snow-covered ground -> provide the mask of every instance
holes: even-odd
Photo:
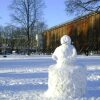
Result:
[[[48,82],[47,84],[48,78],[48,67],[52,64],[56,63],[56,62],[52,60],[50,55],[34,55],[30,56],[14,55],[8,55],[8,56],[4,58],[5,57],[0,56],[0,100],[48,100],[44,98],[43,97],[43,92],[47,90],[48,86]],[[76,99],[77,100],[100,100],[100,56],[86,56],[82,55],[84,56],[78,56],[77,59],[77,63],[79,63],[85,65],[87,68],[88,75],[87,78],[87,92],[84,98]]]

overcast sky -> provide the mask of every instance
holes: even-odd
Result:
[[[45,8],[43,12],[44,12],[44,15],[43,16],[45,21],[49,28],[50,27],[54,26],[60,24],[61,24],[69,20],[73,19],[73,16],[68,16],[65,11],[65,6],[64,1],[66,0],[44,0],[45,2],[46,7]],[[0,0],[0,25],[6,25],[11,22],[11,20],[10,16],[11,12],[8,8],[8,7],[12,0]]]

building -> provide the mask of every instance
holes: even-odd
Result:
[[[70,36],[72,40],[72,43],[76,48],[78,52],[78,53],[82,53],[87,51],[91,52],[91,51],[96,53],[100,53],[100,13],[90,13],[90,14],[80,17],[77,18],[71,21],[64,23],[60,25],[55,26],[45,31],[44,31],[43,35],[44,39],[43,52],[50,53],[52,53],[56,47],[60,45],[60,38],[64,35],[66,34]]]
[[[37,44],[36,42],[36,48],[38,52],[42,52],[43,48],[43,38],[42,34],[36,34],[36,40]]]

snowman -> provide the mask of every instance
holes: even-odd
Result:
[[[62,36],[60,41],[61,43],[61,45],[55,49],[54,53],[52,55],[52,59],[56,61],[57,63],[55,65],[51,65],[48,70],[48,89],[45,93],[45,97],[47,98],[51,98],[53,100],[66,100],[70,99],[74,100],[76,98],[80,98],[84,96],[86,91],[86,68],[83,66],[76,63],[77,52],[74,46],[72,45],[71,44],[71,38],[67,35],[63,35],[65,36]]]

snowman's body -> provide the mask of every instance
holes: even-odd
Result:
[[[57,64],[53,65],[52,64],[49,68],[48,81],[48,89],[46,93],[45,92],[46,97],[51,98],[63,98],[63,100],[66,100],[68,98],[77,98],[82,97],[85,93],[86,87],[85,89],[86,85],[86,71],[85,67],[82,66],[75,63],[76,55],[77,55],[76,50],[73,45],[70,44],[71,41],[70,38],[66,40],[64,39],[64,35],[62,40],[62,38],[61,42],[62,45],[56,48],[52,56],[53,59],[57,61]],[[67,45],[66,42],[64,44],[64,40],[65,41],[67,41]]]

